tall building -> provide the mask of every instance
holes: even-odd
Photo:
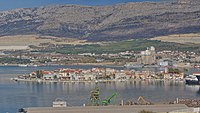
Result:
[[[143,51],[141,51],[141,64],[150,65],[157,63],[156,62],[155,52],[156,54],[155,50],[155,47],[151,46],[150,49],[148,46],[147,50]]]

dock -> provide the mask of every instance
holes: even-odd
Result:
[[[183,104],[160,104],[156,105],[133,105],[119,106],[115,105],[117,106],[112,105],[108,106],[85,106],[67,107],[40,107],[30,108],[26,108],[24,109],[28,112],[26,113],[137,113],[143,110],[157,112],[157,113],[160,112],[164,113],[169,112],[185,109],[186,109],[190,108]]]

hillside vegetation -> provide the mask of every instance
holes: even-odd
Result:
[[[118,42],[95,44],[76,45],[66,44],[68,45],[62,45],[56,46],[58,47],[54,49],[50,49],[42,50],[42,52],[53,52],[65,54],[71,54],[90,53],[95,53],[99,54],[108,53],[116,53],[124,51],[139,51],[146,50],[147,47],[153,46],[155,47],[157,51],[163,50],[182,51],[192,51],[198,53],[200,53],[200,46],[195,44],[182,44],[167,42],[163,42],[154,40],[140,39],[133,39],[135,40],[122,41]]]
[[[58,5],[45,7],[33,8],[25,8],[7,11],[0,11],[0,36],[21,35],[31,35],[50,36],[66,38],[81,39],[97,42],[100,41],[118,41],[130,39],[146,38],[150,38],[158,36],[163,36],[175,34],[200,33],[200,0],[175,0],[172,2],[136,2],[130,3],[120,4],[109,6],[90,6],[68,5]]]

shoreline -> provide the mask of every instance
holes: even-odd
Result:
[[[143,82],[148,81],[165,81],[180,82],[185,82],[185,80],[176,80],[160,79],[149,79],[141,80],[137,79],[129,80],[94,80],[96,81],[92,80],[91,81],[85,80],[78,80],[80,81],[76,80],[65,81],[63,80],[46,80],[38,79],[34,80],[33,78],[33,80],[29,79],[23,79],[15,78],[11,78],[11,80],[18,82],[31,82],[46,83],[103,83],[118,82],[130,82],[141,81],[145,81]]]
[[[37,67],[52,66],[77,66],[75,65],[85,66],[89,65],[94,66],[106,66],[121,67],[125,67],[122,65],[117,65],[113,63],[114,64],[110,63],[74,63],[70,64],[37,64],[36,68]],[[27,66],[19,66],[22,64],[0,64],[0,66],[11,66],[26,67],[32,67],[35,65],[27,64],[23,64]]]
[[[64,64],[34,64],[36,65],[32,64],[0,64],[0,66],[11,66],[26,67],[37,67],[52,66],[71,66],[69,65],[74,66],[78,65],[83,66],[88,66],[86,65],[95,66],[106,66],[110,67],[108,66],[115,67],[126,67],[123,65],[116,64],[112,62],[108,62],[106,63],[78,63]],[[172,66],[172,68],[196,68],[193,66]],[[151,67],[151,65],[149,66],[145,66],[142,68],[163,68],[159,66],[157,67]],[[27,65],[25,66],[19,66],[21,65]]]

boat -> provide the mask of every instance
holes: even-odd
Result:
[[[17,113],[27,113],[27,112],[24,108],[20,108]]]
[[[200,65],[195,65],[194,68],[200,68]]]
[[[67,105],[66,101],[63,100],[59,98],[57,98],[53,103],[53,107],[67,107]]]
[[[199,86],[200,84],[200,72],[198,73],[192,73],[197,77],[198,81]]]
[[[11,80],[16,81],[18,81],[18,78],[16,76],[15,78],[11,78]]]
[[[29,65],[27,66],[34,67],[38,67],[38,65],[34,64]]]
[[[189,85],[200,85],[200,73],[193,73],[193,74],[186,77],[185,79],[185,83]]]
[[[29,65],[24,64],[20,64],[17,66],[22,67],[27,67]]]

